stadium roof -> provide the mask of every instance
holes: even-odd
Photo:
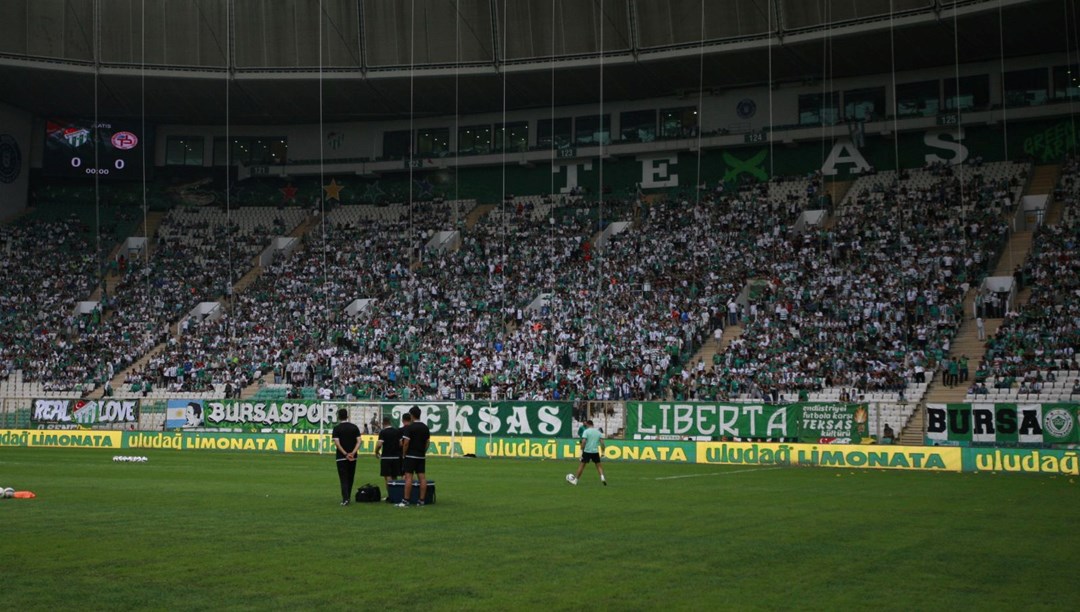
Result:
[[[909,6],[906,12],[852,17],[823,30],[820,17],[793,12],[818,3],[775,0],[778,13],[788,18],[771,37],[762,32],[687,42],[674,28],[685,24],[682,16],[669,16],[662,44],[645,47],[640,43],[657,37],[640,22],[658,9],[659,0],[607,1],[604,18],[611,19],[611,4],[634,8],[625,33],[614,24],[614,51],[561,54],[555,61],[491,44],[477,46],[467,62],[447,61],[435,51],[436,41],[427,40],[423,64],[401,65],[390,46],[373,50],[372,15],[363,18],[357,35],[369,40],[357,50],[354,67],[335,66],[321,71],[307,67],[243,67],[233,60],[231,66],[138,66],[129,61],[94,62],[88,49],[84,59],[42,57],[8,51],[0,57],[0,100],[42,116],[89,116],[97,114],[112,117],[141,117],[157,123],[224,123],[226,115],[226,83],[232,74],[228,103],[230,123],[298,123],[322,119],[328,122],[410,117],[410,98],[416,117],[452,114],[455,108],[464,114],[549,106],[552,102],[553,79],[556,106],[598,103],[601,93],[601,63],[604,101],[681,96],[770,82],[777,84],[891,72],[893,66],[902,71],[997,59],[1008,58],[1067,51],[1076,44],[1076,18],[1054,0],[1014,0],[959,2],[955,16],[950,2],[923,0],[829,2],[834,18],[839,7],[894,6]],[[731,5],[760,11],[765,0],[739,0]],[[382,7],[377,0],[364,0],[355,6],[360,13]],[[118,58],[116,50],[105,51],[107,39],[100,38],[98,57]],[[495,1],[485,25],[499,24]],[[251,54],[231,42],[234,58]],[[697,5],[696,0],[673,0],[671,5]],[[383,45],[401,45],[383,32]],[[802,19],[802,27],[790,27],[794,18]],[[701,25],[691,11],[686,20]]]

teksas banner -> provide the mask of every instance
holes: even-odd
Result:
[[[801,442],[824,444],[860,444],[864,438],[869,437],[868,419],[869,413],[865,405],[853,404],[797,404],[792,406],[799,412],[800,429],[798,437]]]
[[[1077,404],[1052,403],[1039,404],[1003,403],[960,403],[940,404],[927,404],[927,441],[932,444],[963,445],[974,443],[997,444],[1074,444],[1080,442],[1080,433],[1077,426]]]
[[[769,405],[734,404],[730,405],[695,403],[672,404],[651,402],[636,402],[627,404],[627,433],[633,439],[675,437],[749,439],[762,438],[798,440],[805,442],[824,444],[858,444],[868,436],[868,410],[864,404],[804,403]]]
[[[137,424],[139,417],[139,401],[134,399],[112,399],[90,400],[62,399],[35,399],[32,404],[31,417],[32,426],[39,429],[66,429],[89,428],[99,425],[128,424]]]

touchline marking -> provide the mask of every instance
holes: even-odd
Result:
[[[768,467],[764,468],[731,471],[700,474],[681,475],[677,476],[658,477],[653,480],[665,480],[713,476],[730,475],[746,473],[784,469],[783,467]]]

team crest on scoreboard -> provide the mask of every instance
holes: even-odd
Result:
[[[139,139],[135,134],[129,131],[118,131],[111,136],[111,143],[116,149],[123,150],[129,150],[137,146]]]

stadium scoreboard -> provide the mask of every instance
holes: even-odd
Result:
[[[113,121],[67,120],[51,119],[46,122],[46,129],[43,165],[45,173],[52,176],[77,177],[100,177],[114,179],[138,179],[142,177],[143,163],[143,148],[146,144],[140,129]]]

